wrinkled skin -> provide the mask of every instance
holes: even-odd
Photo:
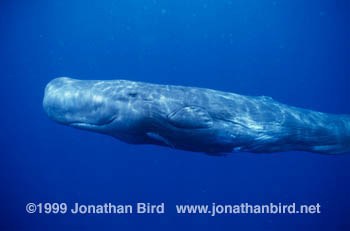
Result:
[[[277,152],[295,150],[333,154],[350,152],[350,117],[346,115],[333,115],[294,107],[282,104],[268,97],[254,97],[200,88],[153,84],[123,80],[102,81],[96,80],[79,80],[62,77],[53,80],[46,86],[43,107],[49,117],[55,121],[65,125],[109,135],[128,143],[135,144],[153,144],[167,146],[173,148],[216,155],[236,151],[263,153]]]

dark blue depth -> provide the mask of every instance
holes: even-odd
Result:
[[[350,3],[345,0],[291,0],[287,1],[243,0],[212,1],[206,0],[184,1],[139,0],[75,1],[18,1],[2,0],[0,4],[0,20],[1,130],[0,178],[1,182],[0,205],[0,230],[245,230],[283,230],[287,229],[312,230],[350,230],[350,155],[331,156],[300,152],[269,154],[236,153],[223,158],[153,146],[128,145],[110,137],[62,126],[49,120],[42,109],[42,99],[45,85],[53,78],[63,76],[84,79],[124,79],[157,83],[203,87],[249,95],[267,95],[283,103],[325,112],[350,114]],[[158,203],[165,202],[165,215],[67,215],[26,214],[25,207],[28,202],[56,202],[96,204],[108,202],[122,204],[142,202]],[[244,202],[255,204],[282,203],[313,204],[320,203],[322,213],[313,215],[220,215],[213,217],[206,215],[177,215],[174,204],[209,204],[213,202],[224,204],[238,204]]]

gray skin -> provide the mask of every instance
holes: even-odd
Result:
[[[122,141],[133,144],[152,144],[166,146],[173,148],[216,155],[237,151],[243,152],[264,153],[278,152],[295,150],[331,154],[350,153],[350,115],[333,115],[289,106],[278,102],[266,96],[254,97],[201,88],[154,84],[121,80],[102,81],[96,80],[78,80],[64,77],[54,79],[46,85],[43,107],[48,116],[59,123],[77,128],[101,133],[112,136]]]

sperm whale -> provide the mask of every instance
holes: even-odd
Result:
[[[109,135],[130,144],[150,144],[166,146],[171,148],[216,155],[234,152],[266,153],[292,151],[292,150],[331,154],[350,153],[350,116],[323,113],[291,106],[278,102],[269,97],[263,96],[248,96],[202,88],[155,84],[122,80],[80,80],[64,77],[60,77],[53,80],[46,85],[43,103],[43,107],[49,118],[59,123],[77,128]]]

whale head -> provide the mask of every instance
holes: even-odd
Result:
[[[84,80],[78,80],[65,77],[61,77],[53,80],[47,84],[43,101],[43,108],[49,118],[59,123],[81,129],[109,134],[111,131],[115,132],[119,130],[127,129],[127,125],[135,118],[135,113],[132,109],[132,103],[130,98],[125,93],[125,81],[106,81]]]

